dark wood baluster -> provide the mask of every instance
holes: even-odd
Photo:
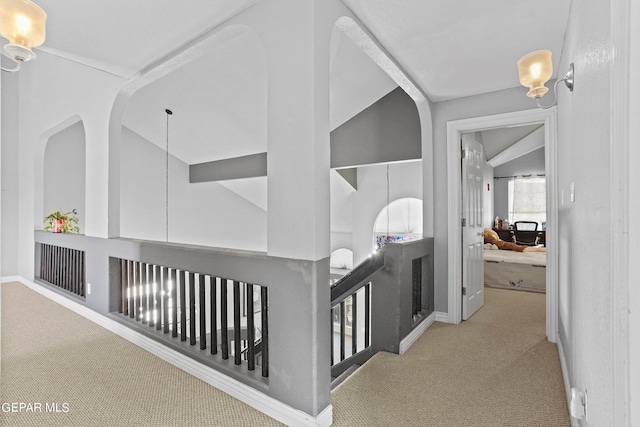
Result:
[[[254,315],[253,286],[247,282],[245,291],[246,299],[247,325],[247,341],[248,347],[247,352],[248,370],[251,371],[255,370],[255,338]]]
[[[221,347],[222,357],[225,361],[229,358],[228,333],[228,313],[227,306],[228,300],[227,283],[227,279],[221,279],[220,297],[221,313],[220,319],[221,327]]]
[[[217,335],[217,278],[212,276],[210,278],[210,319],[211,341],[211,346],[210,351],[212,355],[218,354],[217,353],[218,342]]]
[[[163,266],[161,270],[162,272],[161,290],[162,300],[162,315],[163,333],[169,333],[169,312],[168,308],[169,292],[169,287],[168,283],[170,279],[169,278],[169,269]]]
[[[61,247],[61,253],[60,274],[60,287],[63,289],[68,290],[67,286],[66,277],[65,265],[66,261],[66,257],[67,249],[63,247]]]
[[[128,280],[127,291],[128,289],[127,295],[129,306],[129,317],[134,319],[135,315],[135,304],[134,279],[135,261],[128,261]]]
[[[352,295],[352,333],[351,337],[352,343],[352,355],[354,355],[358,352],[357,347],[357,341],[358,343],[357,334],[357,292]]]
[[[241,315],[240,286],[240,282],[234,280],[233,285],[233,293],[234,315],[234,361],[235,365],[241,365]]]
[[[206,306],[205,283],[205,275],[199,274],[199,312],[200,334],[200,349],[202,350],[206,349]]]
[[[267,288],[263,286],[261,289],[261,302],[262,346],[262,376],[266,378],[269,376],[269,354],[268,337],[269,333],[268,326],[268,292]]]
[[[335,306],[331,308],[330,323],[330,348],[331,362],[331,366],[333,366],[335,362],[334,361],[334,324],[333,326],[336,307]]]
[[[140,299],[140,312],[142,319],[142,323],[145,324],[147,323],[148,315],[148,287],[147,268],[147,264],[144,262],[140,262],[140,283],[139,287]]]
[[[367,348],[370,346],[370,283],[365,284],[364,305],[364,310],[365,308],[364,317],[364,329],[365,327],[364,336],[364,347]]]
[[[186,273],[184,270],[180,270],[180,304],[179,306],[180,310],[180,314],[181,332],[180,337],[181,341],[186,341],[187,337],[187,324],[187,315],[186,292]]]
[[[79,279],[81,295],[85,297],[85,252],[81,250],[80,255],[79,277]]]
[[[128,270],[128,263],[126,260],[120,259],[120,262],[122,267],[121,272],[122,272],[121,279],[121,292],[122,298],[121,302],[122,306],[122,311],[125,316],[128,316],[129,309],[127,297]]]
[[[71,261],[69,271],[70,269],[70,280],[72,285],[73,293],[80,296],[80,291],[79,287],[77,274],[78,256],[78,250],[71,250]]]
[[[172,328],[172,337],[178,337],[178,308],[177,291],[178,285],[176,269],[171,269],[171,298],[172,304],[171,308]]]
[[[150,279],[151,283],[150,292],[150,306],[151,314],[149,322],[149,326],[159,329],[158,312],[158,286],[160,279],[159,275],[160,271],[159,266],[155,265],[150,265]]]
[[[190,345],[196,345],[196,304],[195,281],[195,274],[191,272],[189,274],[189,337]]]
[[[123,297],[123,276],[124,272],[123,267],[123,260],[119,258],[117,262],[118,264],[118,288],[117,292],[118,296],[118,312],[123,314],[124,310]]]
[[[344,299],[340,304],[340,361],[345,360],[345,346],[346,324],[346,302]]]
[[[45,256],[44,244],[42,244],[36,243],[38,249],[37,250],[39,249],[40,253],[40,268],[39,275],[40,279],[45,280],[44,277]]]

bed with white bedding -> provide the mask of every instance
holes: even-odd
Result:
[[[491,287],[525,290],[525,291],[546,292],[546,253],[542,252],[519,252],[507,250],[488,249],[484,249],[484,269],[485,285]]]

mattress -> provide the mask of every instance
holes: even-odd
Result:
[[[484,269],[485,285],[491,287],[539,292],[546,292],[546,253],[534,252],[519,252],[504,250],[484,250]]]

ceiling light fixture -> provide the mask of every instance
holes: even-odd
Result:
[[[528,54],[519,59],[517,63],[520,83],[524,86],[530,88],[526,96],[536,99],[537,106],[544,109],[554,106],[557,100],[557,87],[558,83],[563,81],[572,93],[574,84],[574,63],[570,64],[569,69],[564,78],[556,80],[554,87],[554,99],[552,104],[545,106],[540,104],[540,98],[545,95],[548,90],[545,84],[551,77],[553,73],[552,59],[552,55],[551,51],[545,50],[540,50]]]
[[[29,0],[3,0],[0,4],[0,34],[10,42],[3,47],[9,58],[16,62],[15,68],[7,68],[1,67],[2,71],[11,72],[15,72],[19,70],[23,62],[26,62],[35,58],[35,54],[31,49],[39,46],[43,44],[45,40],[46,24],[47,15],[39,6]]]

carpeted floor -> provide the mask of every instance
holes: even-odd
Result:
[[[469,320],[457,326],[436,323],[402,356],[380,352],[331,394],[335,426],[570,426],[556,346],[547,342],[545,336],[545,295],[502,290],[487,289],[485,306]],[[270,418],[18,283],[2,284],[2,365],[0,426],[267,426],[280,424]],[[33,404],[20,413],[5,412],[7,403]]]
[[[220,391],[127,341],[18,283],[4,283],[2,287],[2,356],[0,401],[5,405],[0,412],[0,426],[80,426],[84,427],[139,426],[275,426],[282,425],[258,411]],[[33,405],[22,412],[12,413],[7,403],[41,404],[39,409]]]
[[[569,426],[570,423],[556,344],[548,343],[545,336],[545,295],[486,288],[485,305],[470,319],[457,326],[436,323],[402,356],[386,353],[378,353],[332,393],[334,426],[374,425],[379,426]]]

